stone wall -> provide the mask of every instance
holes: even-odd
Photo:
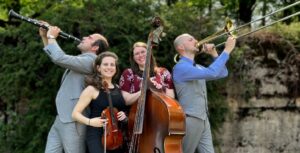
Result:
[[[260,33],[242,40],[239,44],[240,48],[238,51],[241,55],[235,64],[230,76],[228,79],[227,90],[228,96],[227,100],[231,110],[215,139],[219,142],[219,148],[215,149],[225,153],[300,153],[300,147],[300,80],[299,76],[300,70],[300,55],[296,48],[287,41],[276,35],[269,33]]]
[[[238,108],[236,112],[232,112],[231,116],[228,118],[221,129],[220,136],[219,134],[218,138],[220,142],[220,147],[223,153],[300,153],[300,113],[299,109],[300,97],[297,101],[298,105],[297,108],[278,107],[274,107],[270,105],[270,107],[261,107],[259,104],[258,107],[251,107],[243,106]],[[271,99],[267,99],[259,101],[262,103],[269,103],[272,101],[271,103],[278,101],[282,102],[288,100]],[[239,103],[232,99],[230,99],[231,103]]]

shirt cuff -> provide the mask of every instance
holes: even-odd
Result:
[[[50,50],[55,48],[59,48],[58,44],[56,43],[52,43],[50,44],[49,44],[42,49],[45,50]]]
[[[229,59],[229,55],[226,51],[225,53],[225,49],[220,55],[219,58],[221,55],[223,59],[224,58]]]

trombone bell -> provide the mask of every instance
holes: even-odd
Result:
[[[233,30],[235,29],[235,25],[234,27],[233,23],[231,19],[227,17],[225,20],[225,25],[224,30],[228,35],[233,37],[236,38],[237,38],[237,31]]]
[[[225,20],[225,25],[223,29],[199,41],[198,42],[196,45],[197,48],[201,48],[202,45],[209,42],[226,34],[235,38],[237,38],[237,34],[235,30],[234,30],[235,28],[231,19],[227,17]]]

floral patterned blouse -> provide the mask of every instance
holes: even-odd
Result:
[[[125,91],[129,93],[134,93],[139,91],[140,89],[140,84],[143,78],[132,72],[134,71],[130,68],[124,70],[120,78],[119,84],[122,91]],[[164,92],[165,92],[166,88],[170,89],[174,89],[174,87],[171,74],[166,68],[158,67],[155,72],[157,74],[149,79],[153,82],[155,82],[160,86],[161,86]]]

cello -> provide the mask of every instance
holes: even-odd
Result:
[[[119,148],[123,143],[123,139],[122,132],[118,127],[118,121],[117,116],[118,110],[115,108],[113,106],[112,100],[109,88],[108,87],[108,83],[105,81],[103,81],[103,86],[107,94],[109,105],[105,110],[104,109],[101,115],[101,118],[107,118],[108,120],[108,122],[106,126],[107,132],[104,133],[102,137],[102,143],[105,149],[109,150],[113,150]]]
[[[185,133],[185,116],[182,108],[176,100],[150,87],[149,83],[150,69],[152,50],[152,46],[159,44],[160,37],[163,31],[162,20],[158,17],[152,18],[152,25],[155,29],[149,34],[147,44],[147,54],[141,89],[141,95],[135,104],[131,106],[128,124],[129,134],[131,138],[129,145],[129,153],[182,153],[182,139]]]

